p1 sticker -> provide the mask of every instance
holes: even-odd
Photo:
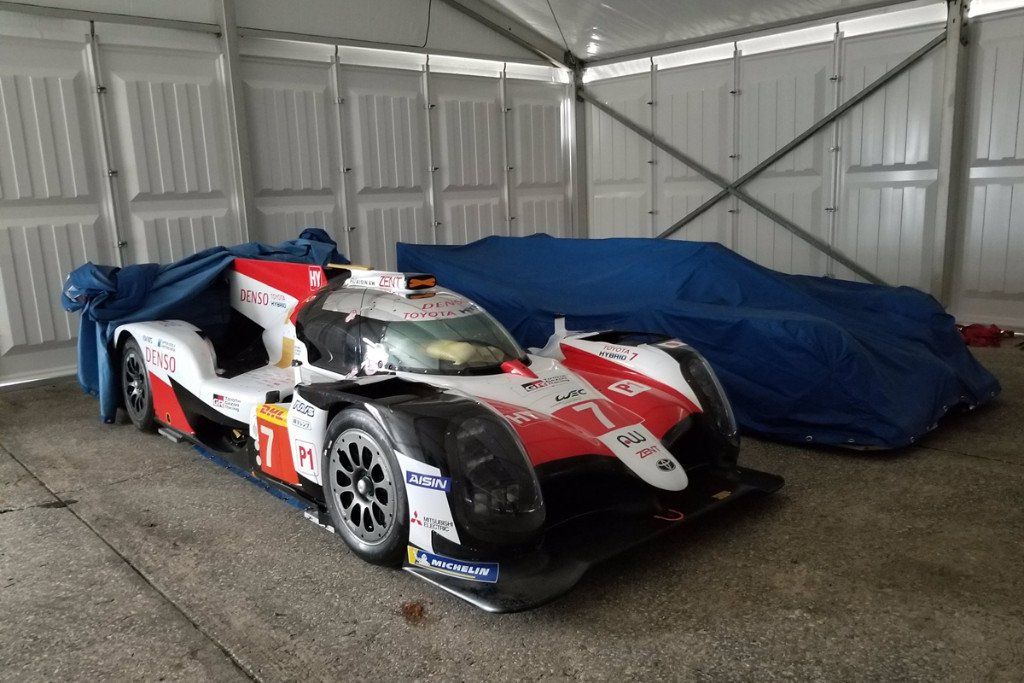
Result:
[[[608,390],[616,392],[626,396],[632,397],[650,390],[650,387],[630,380],[620,380],[608,386]]]
[[[411,566],[424,568],[443,574],[472,581],[490,583],[496,583],[498,579],[499,569],[498,563],[489,563],[460,560],[428,552],[410,545],[407,546],[408,562]]]

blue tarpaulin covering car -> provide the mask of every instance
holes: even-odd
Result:
[[[463,246],[397,245],[399,269],[435,273],[440,283],[477,301],[499,319],[526,346],[543,346],[553,331],[555,316],[565,315],[569,330],[623,329],[669,334],[692,345],[709,359],[723,383],[740,423],[746,431],[788,441],[871,448],[894,448],[912,444],[955,407],[975,407],[993,398],[1000,390],[997,380],[972,357],[952,319],[934,298],[913,288],[880,286],[820,277],[782,274],[762,267],[718,244],[654,239],[563,239],[539,235],[522,238],[491,237]]]
[[[231,247],[213,247],[171,264],[135,264],[120,268],[86,263],[71,272],[62,290],[61,301],[65,310],[81,312],[78,346],[78,380],[84,391],[99,396],[101,418],[110,424],[115,419],[120,390],[111,360],[111,336],[118,326],[130,322],[173,318],[214,327],[227,321],[228,308],[224,295],[211,291],[222,273],[236,257],[259,258],[325,265],[329,263],[349,263],[336,250],[336,244],[321,228],[307,228],[298,238],[274,246],[254,242]]]

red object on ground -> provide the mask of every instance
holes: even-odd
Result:
[[[960,330],[967,346],[986,347],[999,347],[1003,336],[1003,332],[997,325],[992,325],[970,324],[972,325],[963,326]]]

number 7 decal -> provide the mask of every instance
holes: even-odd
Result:
[[[615,425],[601,410],[597,403],[589,401],[572,406],[575,411],[581,412],[585,410],[592,412],[596,419],[607,429],[613,429]]]
[[[263,457],[263,467],[266,469],[270,469],[272,465],[272,454],[274,434],[274,430],[264,425],[260,425],[259,430],[260,434],[266,437],[265,448],[260,447],[260,452]]]

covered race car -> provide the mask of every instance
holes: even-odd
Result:
[[[436,286],[433,276],[238,258],[227,273],[233,315],[228,334],[213,334],[178,320],[130,323],[115,330],[125,410],[136,427],[196,441],[219,451],[252,474],[304,500],[309,518],[337,533],[358,556],[375,564],[399,566],[489,611],[515,611],[544,603],[569,589],[592,564],[676,526],[691,517],[748,494],[773,492],[783,483],[780,477],[737,466],[738,436],[731,409],[711,369],[699,354],[679,341],[656,335],[618,332],[555,335],[544,349],[524,352],[501,325],[470,300]]]

